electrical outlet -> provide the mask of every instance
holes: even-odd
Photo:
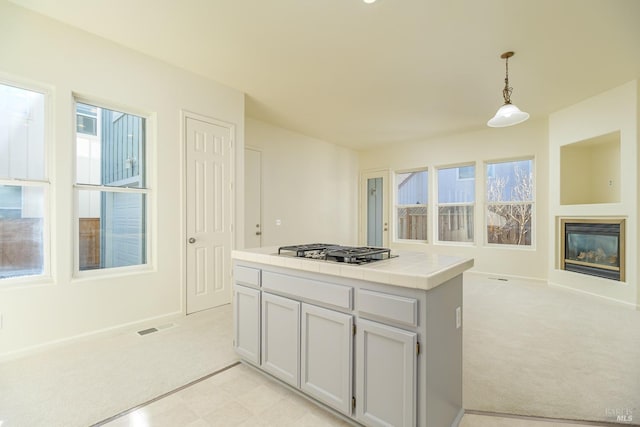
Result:
[[[275,223],[277,227],[278,226],[281,226],[282,223],[280,219],[276,219]]]
[[[460,328],[462,323],[461,312],[461,307],[457,307],[456,310],[456,329],[458,329]]]

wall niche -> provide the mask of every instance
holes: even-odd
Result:
[[[565,145],[560,148],[560,205],[600,204],[607,203],[617,203],[621,202],[620,195],[621,163],[620,154],[620,130],[607,134]]]

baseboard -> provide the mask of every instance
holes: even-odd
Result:
[[[609,297],[594,293],[568,286],[552,282],[548,282],[548,286],[561,289],[579,294],[586,295],[596,298],[603,299],[609,302],[616,303],[631,309],[640,310],[640,304],[637,304]]]
[[[597,294],[552,282],[547,279],[513,275],[509,275],[471,270],[464,272],[464,276],[470,276],[488,280],[495,280],[504,281],[519,280],[531,283],[560,289],[605,300],[609,302],[615,303],[631,309],[640,310],[640,303],[637,304]]]
[[[138,320],[101,329],[71,336],[27,347],[21,349],[0,354],[0,362],[5,362],[25,357],[63,346],[75,342],[79,342],[84,340],[105,337],[131,329],[142,328],[151,324],[173,320],[184,316],[183,312],[179,311]]]
[[[462,408],[461,408],[453,422],[452,421],[451,427],[459,427],[460,424],[465,414],[465,410]]]
[[[537,284],[548,286],[548,282],[546,278],[541,278],[524,276],[512,275],[508,274],[496,273],[485,272],[473,270],[468,271],[464,272],[464,276],[476,276],[480,278],[487,279],[494,279],[501,280],[505,279],[510,280],[520,280],[529,282],[533,282]]]

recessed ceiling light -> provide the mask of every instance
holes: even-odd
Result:
[[[376,0],[363,0],[365,3],[370,4],[374,3]]]

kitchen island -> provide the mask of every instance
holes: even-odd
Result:
[[[436,427],[457,426],[462,416],[462,273],[473,266],[473,259],[414,252],[396,252],[390,258],[360,265],[295,257],[286,253],[278,254],[278,247],[233,251],[234,267],[234,347],[241,359],[355,423],[370,426],[417,426]]]

